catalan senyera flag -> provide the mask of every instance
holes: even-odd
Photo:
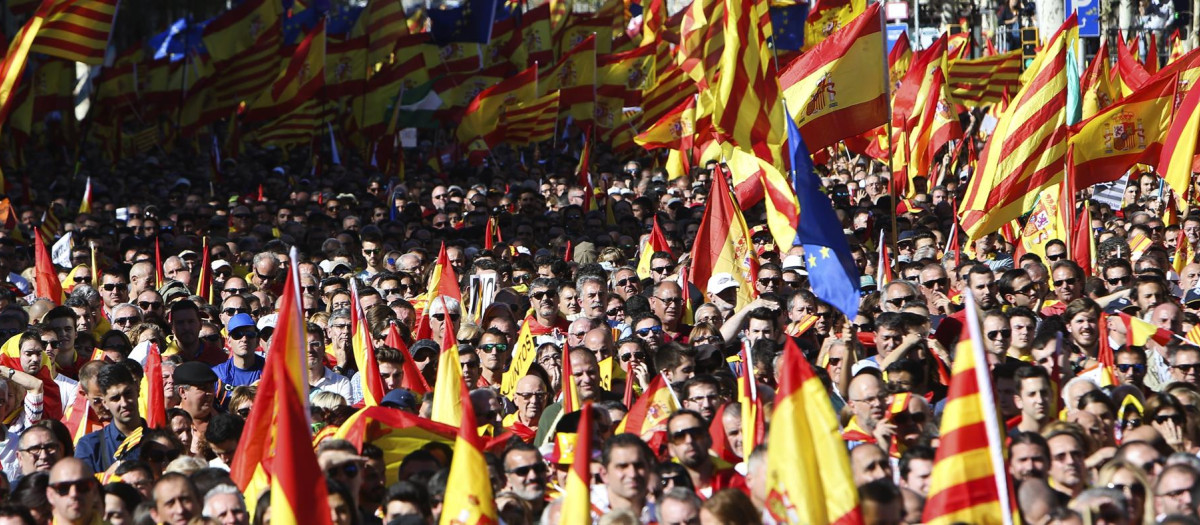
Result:
[[[696,129],[696,97],[689,97],[657,121],[653,123],[635,137],[634,141],[645,149],[650,150],[661,148],[676,149],[690,149]]]
[[[955,523],[1004,524],[1011,525],[1016,511],[1016,504],[1003,455],[1005,444],[984,349],[981,324],[971,292],[966,290],[967,331],[960,342],[953,363],[947,399],[940,426],[941,445],[937,451],[923,519],[926,524],[939,525]]]
[[[1157,166],[1165,181],[1176,194],[1188,197],[1197,140],[1200,135],[1200,89],[1189,89],[1177,108],[1164,140]],[[1186,213],[1187,199],[1180,199],[1180,204]]]
[[[679,27],[679,44],[676,48],[676,63],[682,71],[694,81],[708,87],[715,79],[725,42],[723,34],[724,26],[720,21],[725,15],[725,2],[721,0],[699,0],[681,11],[682,16]]]
[[[764,511],[770,514],[776,523],[800,524],[813,523],[842,524],[861,524],[862,520],[846,447],[841,437],[838,422],[821,381],[789,337],[784,348],[780,381],[767,443],[767,494]]]
[[[883,38],[877,4],[873,4],[852,22],[783,68],[778,77],[787,107],[813,152],[821,150],[846,137],[860,134],[887,123],[888,107],[888,79],[886,75]]]
[[[1111,81],[1111,72],[1112,68],[1107,45],[1107,39],[1101,39],[1100,49],[1086,70],[1081,80],[1082,102],[1082,118],[1087,119],[1095,115],[1118,99],[1119,93]]]
[[[500,119],[500,129],[504,130],[502,140],[516,146],[526,146],[552,139],[557,125],[560,106],[560,91],[556,91],[528,102],[520,102],[502,112]]]
[[[30,51],[96,66],[103,64],[107,46],[118,4],[118,0],[58,0],[54,9],[50,12],[38,33]]]
[[[1196,325],[1185,337],[1185,339],[1194,345],[1200,346],[1200,325]]]
[[[1173,115],[1173,104],[1176,99],[1177,75],[1149,82],[1124,99],[1102,110],[1094,116],[1071,127],[1070,145],[1073,149],[1073,160],[1076,171],[1075,190],[1082,189],[1097,183],[1116,181],[1135,163],[1150,163],[1159,158]]]
[[[720,62],[721,71],[714,95],[724,103],[714,105],[713,126],[736,147],[748,151],[757,151],[771,144],[783,144],[782,108],[779,102],[779,84],[773,74],[771,51],[767,47],[765,29],[760,20],[768,14],[766,0],[745,1],[739,0],[725,0],[725,10],[723,35],[726,40]]]
[[[61,305],[64,299],[62,287],[52,261],[39,229],[34,228],[35,240],[35,288],[36,296],[49,299],[57,305]]]
[[[454,387],[459,391],[457,397],[466,403],[464,407],[459,407],[462,416],[455,421],[459,429],[454,448],[440,520],[441,525],[475,524],[483,525],[500,523],[489,478],[480,474],[487,471],[487,465],[483,453],[483,443],[478,433],[476,417],[470,403],[466,385],[462,381],[460,373]],[[446,349],[443,353],[454,353],[450,368],[459,369],[456,349]],[[436,388],[443,389],[440,376]],[[437,403],[437,394],[435,394],[435,414]]]
[[[139,407],[140,413],[145,420],[147,428],[164,428],[167,424],[164,385],[162,374],[162,356],[156,344],[151,344],[148,350],[144,368],[145,372],[140,382]]]
[[[473,420],[473,414],[469,408],[470,402],[458,357],[458,347],[456,339],[451,330],[452,323],[447,320],[444,324],[444,332],[442,336],[442,347],[439,359],[437,376],[433,389],[433,403],[430,417],[433,421],[449,425],[466,425],[464,418],[469,415]]]
[[[653,253],[660,251],[672,253],[655,216],[653,220],[652,229],[647,238],[646,244],[641,248],[637,268],[637,274],[640,279],[651,278],[651,261]]]
[[[79,209],[79,214],[90,214],[92,210],[92,188],[91,177],[89,176],[86,180],[84,192],[81,201]]]
[[[538,96],[538,65],[536,64],[515,75],[499,83],[480,92],[471,100],[457,129],[456,135],[460,143],[468,144],[477,138],[486,137],[497,129],[499,118],[505,108],[523,102],[531,102]]]
[[[754,299],[756,293],[752,283],[758,269],[758,261],[744,217],[733,199],[726,170],[721,167],[714,176],[708,203],[705,210],[697,237],[693,244],[691,270],[693,283],[705,294],[708,280],[714,273],[730,273],[738,283],[737,307],[741,308]]]
[[[278,76],[271,88],[265,91],[248,107],[244,118],[254,121],[278,118],[298,108],[310,99],[325,85],[326,39],[325,22],[322,17],[296,48],[287,66]]]
[[[1147,342],[1152,340],[1160,345],[1166,345],[1174,339],[1173,333],[1165,329],[1159,328],[1153,324],[1120,311],[1120,317],[1125,326],[1128,344],[1132,346],[1146,346]]]
[[[34,14],[21,28],[14,37],[9,45],[3,61],[0,61],[0,123],[4,123],[13,105],[18,84],[25,71],[28,56],[31,47],[46,19],[56,4],[56,0],[43,0]]]
[[[590,470],[591,462],[593,416],[592,411],[592,404],[589,400],[583,404],[576,437],[571,468],[567,475],[566,485],[563,492],[565,498],[562,504],[560,521],[560,525],[568,525],[586,523],[591,521],[591,503],[590,492],[592,475]]]
[[[961,227],[971,240],[998,229],[1031,208],[1040,191],[1062,180],[1068,135],[1068,54],[1078,38],[1077,18],[1073,13],[1054,36],[1048,40],[1027,72],[1032,76],[1001,116],[993,134],[982,153],[977,172],[969,182],[966,195],[960,206]]]
[[[274,0],[247,0],[220,15],[205,26],[202,39],[209,54],[217,62],[226,60],[249,48],[257,42],[259,37],[265,30],[278,22],[283,14],[282,3]]]
[[[947,81],[950,85],[953,97],[962,104],[973,107],[979,107],[1000,102],[1006,89],[1009,93],[1016,92],[1020,86],[1021,50],[1008,52],[974,59],[959,59],[951,60],[947,72]]]
[[[383,383],[375,356],[375,349],[372,335],[366,320],[358,295],[356,280],[351,281],[351,300],[352,304],[351,317],[351,339],[355,364],[360,372],[359,376],[362,383],[363,400],[366,406],[376,406],[380,404],[385,394]]]

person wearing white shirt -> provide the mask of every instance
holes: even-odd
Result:
[[[308,334],[307,360],[308,384],[312,389],[327,391],[339,394],[348,401],[352,398],[352,387],[348,378],[329,369],[324,366],[325,351],[323,330],[317,325],[310,323],[307,328]]]

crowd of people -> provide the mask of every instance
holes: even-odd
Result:
[[[929,487],[956,344],[966,333],[966,289],[978,305],[999,415],[1007,424],[1006,466],[1023,519],[1030,523],[1200,523],[1200,345],[1187,335],[1200,324],[1200,263],[1177,243],[1200,246],[1200,216],[1189,214],[1173,225],[1161,210],[1156,176],[1132,178],[1120,210],[1089,200],[1098,245],[1091,275],[1056,240],[1029,254],[998,233],[955,247],[955,200],[964,187],[951,179],[895,206],[886,170],[859,158],[837,157],[818,169],[845,229],[862,283],[858,315],[851,319],[811,292],[802,249],[772,238],[761,203],[744,210],[759,263],[751,301],[738,304],[738,282],[720,272],[703,282],[684,281],[713,179],[726,174],[714,161],[673,179],[661,168],[599,152],[591,169],[606,189],[589,196],[576,175],[573,150],[527,166],[512,152],[496,150],[484,166],[457,165],[444,173],[412,166],[406,180],[385,177],[351,157],[316,176],[271,151],[253,150],[223,164],[223,182],[212,182],[185,152],[123,160],[115,170],[93,167],[91,212],[76,213],[82,186],[78,176],[37,179],[9,170],[10,228],[0,242],[0,329],[6,341],[0,359],[2,523],[270,523],[270,495],[243,493],[227,472],[241,442],[265,438],[243,433],[265,365],[286,275],[297,271],[308,340],[306,352],[312,423],[334,524],[438,523],[453,449],[434,440],[398,459],[369,439],[359,445],[331,433],[364,405],[363,375],[354,362],[352,296],[360,302],[384,388],[383,407],[429,418],[434,396],[405,386],[435,386],[443,333],[453,333],[473,412],[488,442],[486,460],[496,503],[504,523],[558,523],[576,434],[593,434],[591,506],[595,523],[769,523],[766,444],[745,443],[738,380],[751,372],[768,430],[784,343],[794,341],[824,384],[843,433],[847,454],[866,523],[920,523]],[[52,299],[37,289],[32,234],[57,220],[46,245],[70,231],[71,241],[55,257],[64,297]],[[624,416],[659,377],[680,405],[647,433],[622,432]],[[151,348],[161,349],[166,425],[148,429],[140,385]],[[524,329],[536,344],[536,359],[509,391],[501,388]],[[565,363],[582,401],[592,401],[594,428],[579,429],[580,413],[562,409]],[[462,292],[460,302],[428,288],[442,250]],[[1141,341],[1123,314],[1146,321],[1171,335]],[[647,238],[656,223],[670,250],[647,251]],[[1112,350],[1115,385],[1103,380],[1104,348]],[[880,259],[880,230],[891,256]]]

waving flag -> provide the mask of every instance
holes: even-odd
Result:
[[[264,30],[278,23],[283,13],[281,2],[274,0],[247,0],[218,16],[205,27],[203,35],[204,45],[213,60],[220,62],[232,57],[255,44]]]
[[[718,165],[709,194],[708,204],[705,209],[697,237],[693,244],[691,261],[692,282],[705,294],[709,278],[715,273],[728,273],[738,282],[737,307],[741,308],[750,303],[756,294],[752,279],[758,274],[758,264],[751,237],[743,215],[734,201],[729,184],[727,171]]]
[[[380,404],[385,394],[384,387],[375,355],[375,349],[373,339],[360,302],[358,294],[357,279],[353,279],[351,283],[351,301],[352,305],[351,314],[351,339],[353,351],[353,358],[359,373],[363,395],[363,400],[366,406],[376,406]]]
[[[165,428],[168,423],[166,416],[166,407],[164,387],[164,380],[162,374],[162,357],[157,345],[152,343],[147,352],[143,376],[140,382],[139,411],[145,420],[147,428]]]
[[[690,149],[696,129],[696,96],[688,98],[657,121],[653,123],[635,137],[634,141],[645,149],[650,150],[659,148],[680,149]]]
[[[477,138],[486,137],[497,129],[501,115],[507,107],[518,103],[533,101],[538,95],[538,66],[535,62],[533,66],[480,92],[471,100],[457,129],[456,135],[460,143],[467,144]]]
[[[46,19],[55,5],[55,0],[43,0],[35,13],[16,34],[9,45],[3,61],[0,61],[0,125],[5,122],[12,107],[18,84],[25,71],[28,55],[35,38],[38,34]]]
[[[837,420],[823,385],[792,340],[785,340],[780,383],[767,442],[767,496],[764,507],[776,523],[801,524],[861,524],[862,520],[845,444],[841,437]]]
[[[1119,312],[1120,317],[1125,326],[1129,345],[1145,347],[1148,342],[1152,340],[1160,345],[1166,345],[1174,339],[1174,335],[1171,331],[1160,328],[1139,318],[1131,316],[1123,312]]]
[[[267,120],[280,117],[298,108],[314,96],[325,84],[326,39],[325,22],[322,18],[296,48],[286,69],[281,72],[270,89],[262,93],[247,110],[245,118],[249,120]]]
[[[117,0],[58,0],[56,6],[44,22],[30,51],[96,66],[103,64],[106,50],[118,4]]]
[[[1082,102],[1082,118],[1087,119],[1097,114],[1102,110],[1112,104],[1119,96],[1111,81],[1111,68],[1107,39],[1101,39],[1100,48],[1086,70],[1081,80]]]
[[[432,411],[430,417],[433,421],[449,425],[466,425],[465,417],[474,418],[458,357],[459,348],[455,337],[451,330],[452,324],[448,318],[443,325],[442,344],[438,365],[436,380],[434,386]]]
[[[1164,180],[1176,194],[1183,196],[1190,195],[1189,191],[1197,140],[1200,135],[1200,89],[1190,89],[1179,104],[1166,134],[1157,166]],[[1186,199],[1180,202],[1186,213]]]
[[[260,392],[267,387],[275,388],[274,407],[266,405],[265,410],[276,409],[275,421],[269,434],[257,434],[269,442],[268,436],[274,434],[274,452],[271,464],[271,494],[270,498],[272,522],[284,525],[301,524],[330,524],[331,520],[326,484],[321,481],[323,477],[312,442],[308,410],[305,401],[286,381],[287,366],[283,360],[269,358]],[[266,375],[273,373],[279,381],[266,382]]]
[[[923,518],[925,523],[933,525],[960,523],[1012,525],[1016,504],[1003,455],[1005,444],[983,346],[983,335],[974,300],[966,289],[967,334],[959,342],[952,369],[948,395],[940,426],[941,445],[937,451]]]
[[[652,223],[652,228],[645,245],[642,248],[639,255],[639,261],[636,269],[638,277],[641,279],[651,278],[651,262],[653,253],[661,251],[671,253],[669,246],[655,216]]]
[[[591,521],[590,513],[592,508],[590,494],[592,474],[590,469],[592,460],[592,428],[593,424],[592,405],[590,401],[583,404],[574,446],[571,468],[567,475],[567,481],[563,493],[565,498],[562,505],[560,523],[564,525],[587,523]]]
[[[444,242],[443,241],[432,273],[429,278],[428,289],[422,298],[414,305],[419,308],[420,314],[414,339],[423,339],[435,337],[439,334],[431,334],[428,316],[428,312],[433,300],[440,296],[447,296],[459,301],[461,306],[462,298],[457,276],[453,267],[449,262]]]
[[[409,390],[415,395],[419,396],[432,391],[428,384],[413,360],[408,347],[401,337],[398,329],[394,324],[390,324],[385,344],[391,347],[399,350],[404,358],[404,362],[402,366],[403,374],[403,378],[400,387]]]
[[[1173,108],[1176,98],[1177,75],[1155,79],[1121,101],[1099,111],[1094,117],[1070,127],[1072,134],[1070,141],[1077,178],[1073,190],[1083,189],[1098,183],[1116,181],[1136,163],[1151,163],[1160,157],[1173,115]]]
[[[797,243],[803,246],[811,285],[815,295],[838,309],[851,319],[857,315],[859,303],[859,275],[839,220],[828,197],[820,191],[822,183],[815,172],[809,151],[799,131],[789,117],[788,122],[788,143],[796,194],[800,207],[800,216],[796,225]]]
[[[35,290],[37,297],[47,298],[57,305],[61,305],[64,299],[62,287],[46,246],[39,230],[34,228],[35,240]]]
[[[666,433],[666,419],[680,408],[679,402],[660,373],[653,378],[647,388],[632,405],[624,418],[619,424],[615,433],[629,432],[639,436],[648,443],[652,443],[655,433]]]
[[[976,107],[998,103],[1003,99],[1005,91],[1016,92],[1020,89],[1021,57],[1021,50],[973,59],[951,59],[947,73],[947,80],[950,86],[952,96],[965,105]]]
[[[476,416],[470,403],[466,385],[462,382],[460,373],[455,384],[460,393],[456,396],[466,403],[465,407],[460,406],[461,417],[456,420],[459,430],[455,443],[440,520],[441,525],[475,524],[480,525],[500,523],[489,477],[480,473],[486,473],[488,468],[483,453],[483,444],[477,430]],[[456,350],[449,349],[442,352],[456,355],[449,366],[454,369],[459,369]],[[439,379],[438,389],[443,388]],[[437,394],[435,394],[435,408],[437,401]]]
[[[761,19],[768,18],[766,1],[725,0],[725,14],[722,19],[725,42],[722,51],[718,81],[713,95],[723,102],[713,107],[713,124],[728,141],[740,149],[757,152],[771,144],[778,144],[783,140],[780,120],[783,116],[779,98],[780,84],[775,78],[771,52],[767,47],[767,37]]]

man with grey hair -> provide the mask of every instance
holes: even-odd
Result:
[[[665,491],[656,502],[655,511],[656,518],[658,523],[699,523],[701,500],[693,491],[677,486]]]
[[[437,297],[429,302],[429,324],[434,341],[440,342],[445,329],[445,323],[450,322],[450,332],[452,336],[456,335],[458,330],[460,317],[460,304],[457,300],[445,295]]]
[[[586,274],[579,277],[576,282],[577,298],[580,308],[581,316],[602,322],[606,318],[605,311],[608,295],[605,280],[598,275]]]
[[[131,303],[122,303],[113,309],[111,326],[127,335],[129,335],[133,328],[144,322],[144,313],[142,309],[136,305]]]
[[[223,525],[247,525],[249,521],[249,516],[242,493],[235,486],[228,484],[220,484],[210,490],[204,498],[203,516],[217,521]]]
[[[901,280],[896,280],[890,282],[884,289],[883,296],[880,301],[880,307],[883,312],[900,312],[902,308],[911,303],[924,303],[924,297],[920,292],[916,285],[910,282]]]
[[[337,361],[336,372],[344,374],[349,372],[349,362],[353,355],[351,337],[351,315],[349,309],[342,308],[333,311],[328,320],[326,333],[327,351],[333,354]]]
[[[556,329],[563,333],[568,332],[568,322],[561,314],[559,308],[558,282],[553,278],[538,277],[531,282],[528,295],[533,313],[525,318],[525,324],[529,326],[531,335],[537,336],[550,334]]]
[[[192,288],[192,281],[193,275],[183,259],[177,256],[170,256],[163,261],[163,270],[164,280],[170,279],[178,281],[184,284],[188,289]]]

